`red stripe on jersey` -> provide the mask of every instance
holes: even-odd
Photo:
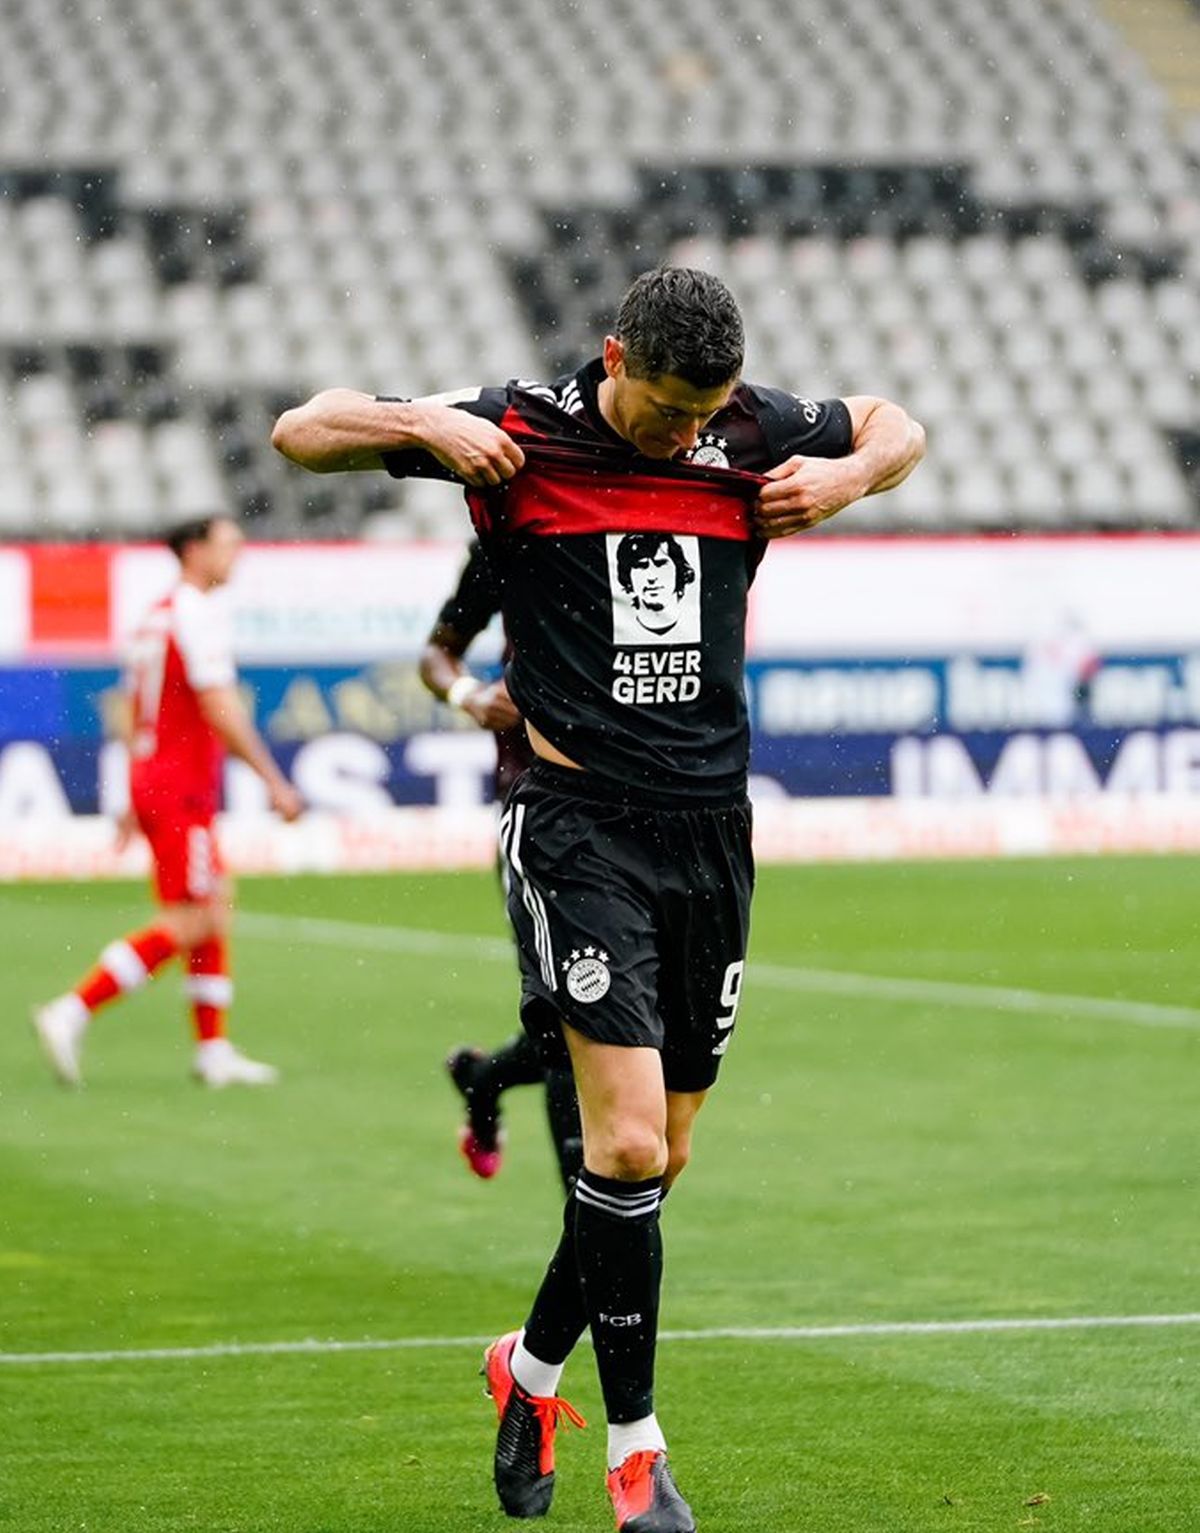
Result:
[[[745,491],[638,476],[623,479],[586,477],[535,467],[532,472],[520,473],[509,484],[503,503],[502,520],[505,530],[541,535],[569,535],[609,532],[642,531],[697,535],[735,541],[749,541],[753,532]]]
[[[500,423],[525,450],[525,468],[497,489],[467,489],[467,498],[476,530],[485,532],[499,529],[545,535],[567,535],[605,532],[654,531],[699,535],[734,541],[749,541],[754,535],[750,510],[765,479],[763,475],[669,460],[650,460],[589,436],[558,439],[537,431],[510,404]]]

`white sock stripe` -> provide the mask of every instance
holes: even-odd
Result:
[[[611,1191],[597,1185],[585,1172],[578,1180],[577,1184],[584,1187],[597,1198],[622,1203],[650,1201],[660,1201],[662,1194],[661,1185],[639,1188],[637,1183],[623,1184],[620,1191]]]
[[[576,1183],[574,1196],[580,1202],[622,1218],[642,1218],[654,1213],[661,1204],[662,1193],[659,1187],[636,1194],[610,1194],[591,1186],[582,1175]]]
[[[109,944],[100,955],[101,965],[116,981],[123,992],[133,991],[142,986],[148,979],[148,971],[144,963],[132,946],[124,938]]]
[[[582,1197],[596,1206],[609,1208],[616,1212],[642,1212],[651,1211],[661,1204],[661,1196],[657,1194],[635,1199],[629,1198],[610,1197],[585,1187]]]
[[[619,1192],[609,1193],[597,1183],[598,1174],[585,1167],[580,1174],[580,1181],[589,1186],[591,1190],[600,1195],[639,1197],[660,1196],[663,1188],[661,1178],[648,1178],[644,1183],[632,1182],[618,1182],[614,1185],[620,1188]]]
[[[199,1003],[221,1008],[229,1008],[233,1003],[233,984],[230,976],[211,974],[194,974],[186,977],[184,981],[184,992],[190,999]]]

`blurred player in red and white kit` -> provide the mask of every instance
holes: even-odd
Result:
[[[243,535],[230,517],[216,515],[191,520],[175,529],[165,540],[180,562],[180,582],[148,612],[133,637],[126,677],[126,733],[130,751],[130,806],[117,831],[121,846],[140,828],[150,842],[159,910],[154,922],[107,945],[94,968],[71,990],[35,1011],[33,1024],[50,1067],[63,1083],[79,1085],[82,1040],[94,1013],[107,1003],[136,989],[177,954],[187,967],[186,987],[197,1044],[193,1073],[206,1086],[271,1085],[278,1079],[276,1069],[242,1055],[225,1035],[225,1017],[233,997],[227,949],[233,903],[214,834],[223,759],[227,751],[245,761],[266,783],[272,808],[289,822],[301,814],[303,800],[277,767],[238,695],[232,648],[232,622],[224,591],[243,543]]]

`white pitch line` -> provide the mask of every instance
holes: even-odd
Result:
[[[1066,1016],[1156,1028],[1200,1029],[1200,1008],[949,981],[871,975],[857,972],[751,962],[748,969],[749,982],[774,989],[952,1007],[970,1007],[1025,1015]],[[252,936],[304,945],[308,943],[389,952],[511,962],[514,956],[512,943],[505,939],[306,917],[285,917],[249,912],[239,917],[240,928]]]
[[[1153,1315],[993,1318],[926,1322],[888,1322],[802,1327],[756,1328],[713,1328],[691,1331],[681,1330],[660,1333],[661,1339],[677,1341],[725,1339],[766,1340],[816,1340],[859,1337],[926,1336],[1131,1328],[1151,1328],[1200,1325],[1200,1311]]]
[[[852,972],[753,964],[747,967],[750,981],[782,989],[925,1004],[969,1007],[1036,1015],[1060,1015],[1121,1022],[1144,1027],[1193,1029],[1200,1026],[1200,1008],[947,981],[875,976]]]
[[[299,947],[309,944],[358,948],[375,951],[515,962],[515,950],[511,940],[490,936],[478,936],[311,917],[289,917],[245,911],[236,917],[237,928],[250,935],[287,942]]]
[[[0,1366],[10,1365],[39,1366],[122,1362],[200,1360],[213,1358],[423,1350],[485,1346],[496,1337],[419,1337],[390,1339],[324,1340],[313,1338],[290,1341],[251,1343],[217,1343],[192,1347],[125,1349],[31,1353],[0,1353]]]
[[[971,1334],[1055,1332],[1128,1328],[1158,1328],[1200,1325],[1200,1312],[1140,1315],[1002,1318],[920,1322],[890,1322],[780,1327],[724,1327],[660,1332],[661,1343],[725,1340],[766,1341],[817,1341],[835,1339],[941,1336]],[[262,1356],[386,1352],[481,1347],[495,1338],[491,1336],[461,1336],[344,1340],[309,1339],[255,1343],[218,1343],[205,1346],[31,1353],[0,1353],[0,1366],[39,1366],[151,1361],[179,1361]]]

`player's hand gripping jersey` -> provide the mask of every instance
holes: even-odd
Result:
[[[131,795],[139,812],[173,806],[198,819],[211,818],[218,808],[223,747],[201,710],[197,694],[205,689],[235,684],[231,614],[223,591],[205,592],[183,582],[149,610],[131,640],[126,678],[133,709],[131,745]]]
[[[605,423],[596,398],[604,367],[598,360],[551,386],[522,381],[447,396],[446,402],[494,421],[523,446],[527,465],[503,487],[466,493],[476,528],[500,580],[505,625],[515,651],[506,680],[520,712],[563,754],[600,778],[653,794],[657,802],[735,802],[745,791],[750,738],[744,692],[745,621],[749,586],[766,545],[754,532],[751,511],[766,470],[794,454],[837,458],[851,451],[851,417],[841,400],[814,401],[741,383],[685,461],[644,457]],[[391,474],[452,477],[429,453],[407,450],[383,455]]]

